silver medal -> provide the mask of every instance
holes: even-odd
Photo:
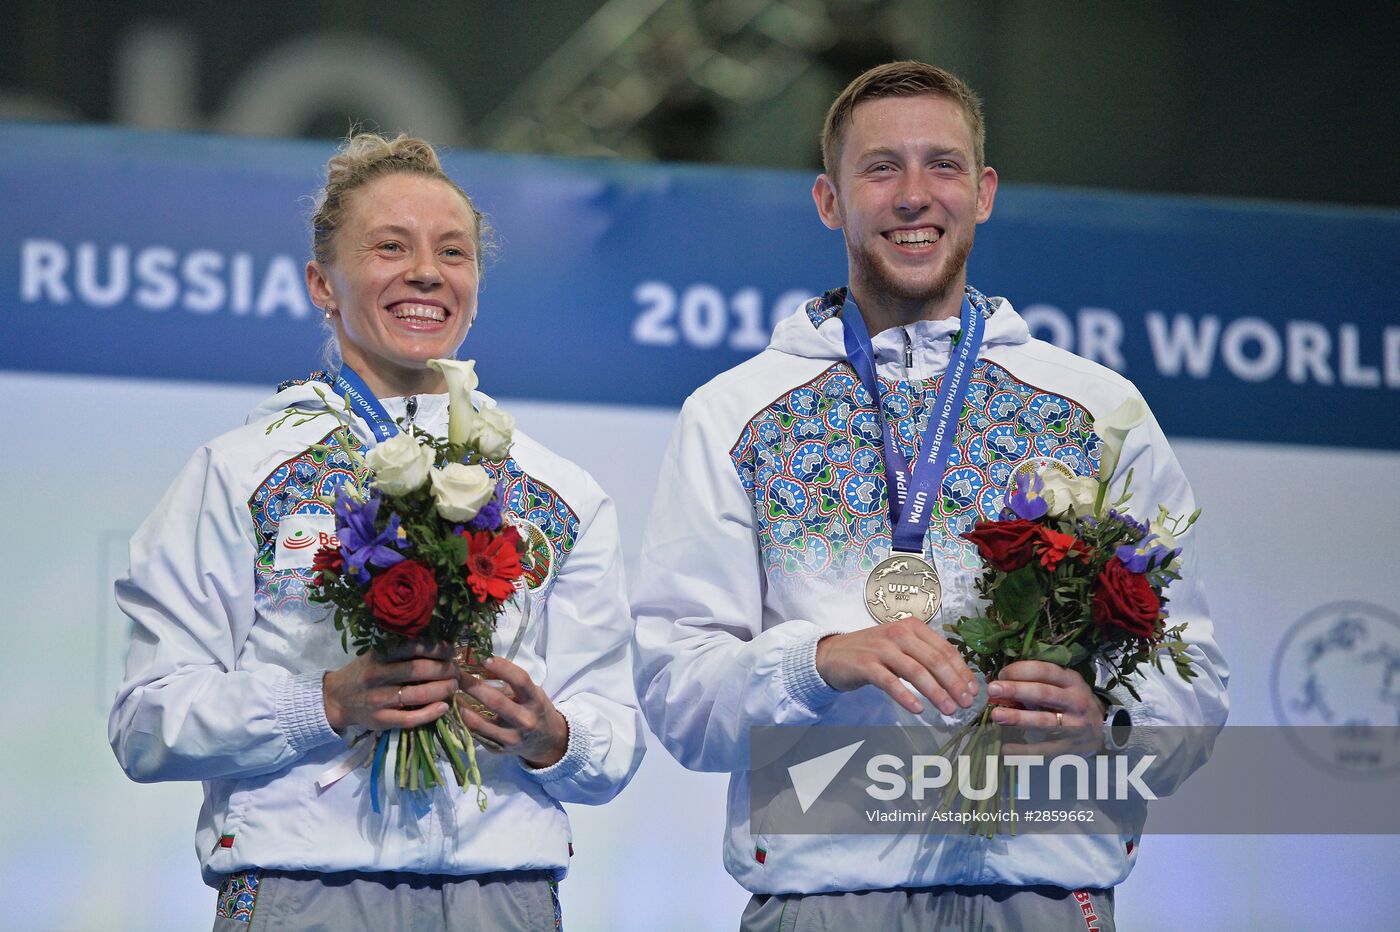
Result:
[[[869,575],[865,587],[865,598],[868,611],[876,622],[883,624],[913,616],[925,623],[931,622],[937,614],[941,603],[941,583],[934,567],[916,554],[895,553],[875,567]]]

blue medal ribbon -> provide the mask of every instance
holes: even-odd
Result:
[[[923,555],[924,541],[951,451],[985,328],[985,320],[966,295],[961,306],[961,336],[953,352],[927,425],[912,475],[883,410],[871,339],[862,315],[848,292],[840,313],[848,360],[873,400],[881,426],[894,551]]]
[[[347,365],[342,365],[334,383],[334,390],[348,402],[353,412],[368,424],[379,442],[385,440],[400,432],[397,425],[369,386]]]

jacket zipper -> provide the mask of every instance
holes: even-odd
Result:
[[[905,379],[910,380],[910,373],[909,371],[913,364],[913,359],[912,342],[907,328],[900,328],[904,339],[904,359]]]
[[[418,404],[416,396],[408,396],[406,403],[406,419],[409,426],[413,426]]]

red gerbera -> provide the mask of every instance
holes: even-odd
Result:
[[[518,533],[509,533],[515,530],[508,527],[497,536],[485,531],[463,533],[468,542],[468,555],[466,565],[469,585],[477,598],[502,601],[510,597],[514,589],[514,582],[523,575],[518,546]]]
[[[1061,533],[1042,526],[1038,530],[1041,546],[1037,548],[1041,565],[1052,572],[1064,558],[1071,556],[1083,557],[1087,552],[1087,546],[1073,535]]]

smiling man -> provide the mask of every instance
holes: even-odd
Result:
[[[1183,623],[1196,678],[1149,672],[1131,695],[1098,693],[1077,673],[1047,662],[1019,660],[987,679],[974,674],[942,635],[943,625],[977,612],[980,558],[962,533],[1000,513],[1016,467],[1053,462],[1072,475],[1096,476],[1102,444],[1093,422],[1139,394],[1122,376],[1036,339],[1007,299],[987,296],[966,282],[976,228],[992,215],[998,176],[985,162],[981,102],[957,76],[923,63],[896,61],[853,80],[829,109],[822,140],[825,169],[812,191],[823,224],[844,234],[849,286],[831,290],[777,326],[768,350],[699,389],[686,402],[661,474],[632,603],[637,616],[635,678],[644,713],[662,741],[687,768],[732,773],[724,863],[754,896],[744,914],[744,929],[1112,929],[1112,891],[1134,864],[1136,837],[1029,834],[989,841],[962,835],[781,835],[749,821],[749,731],[761,725],[945,725],[966,720],[990,698],[999,701],[993,720],[1022,727],[1091,729],[1162,724],[1222,725],[1226,671],[1187,555],[1186,578],[1170,586],[1172,623]],[[1189,485],[1151,416],[1126,437],[1115,475],[1133,470],[1137,498],[1183,515],[1195,509]]]

